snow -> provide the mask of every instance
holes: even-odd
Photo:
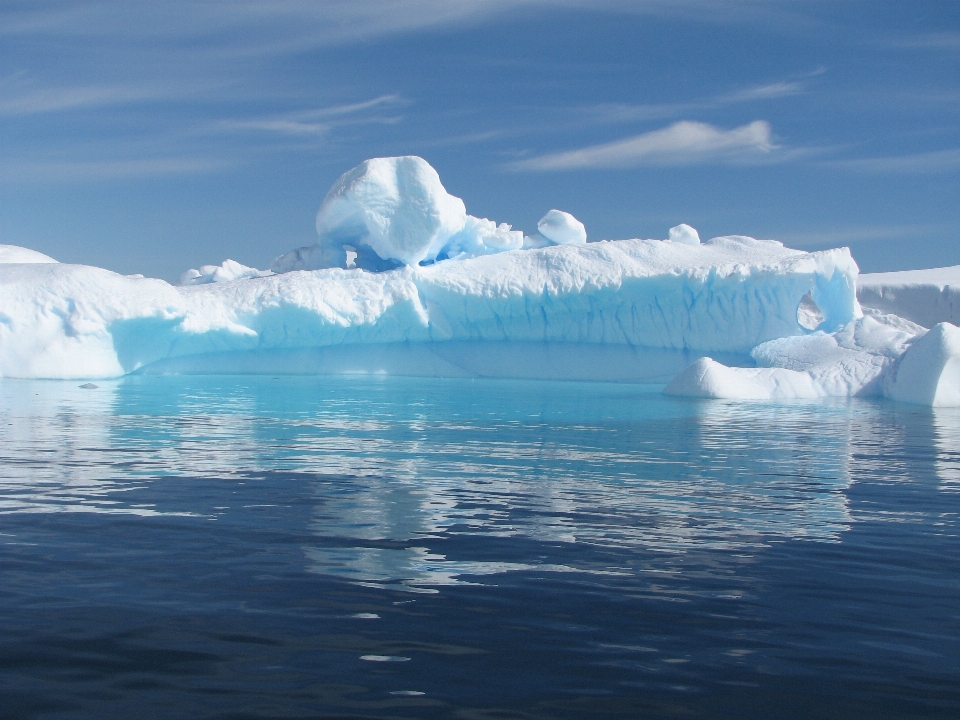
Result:
[[[159,280],[128,278],[102,269],[76,265],[9,265],[0,275],[0,374],[7,377],[104,378],[136,371],[271,371],[309,372],[358,370],[408,373],[623,379],[668,379],[706,352],[730,362],[749,361],[749,352],[761,342],[805,333],[796,320],[799,302],[809,291],[823,313],[825,330],[840,328],[859,315],[854,295],[856,266],[846,249],[807,253],[785,248],[778,242],[719,237],[696,247],[654,240],[605,241],[514,251],[379,272],[336,268],[175,287]]]
[[[11,245],[6,245],[0,244],[0,264],[41,263],[56,263],[57,261],[50,257],[39,252],[22,247]]]
[[[692,397],[737,400],[807,400],[828,397],[883,396],[899,401],[936,407],[960,407],[960,328],[948,323],[940,323],[929,331],[900,317],[879,315],[862,317],[835,334],[816,333],[808,336],[778,339],[759,345],[752,354],[762,368],[728,367],[709,358],[700,359],[675,378],[664,390],[668,394]]]
[[[883,312],[896,314],[929,328],[941,322],[960,324],[960,266],[862,275],[859,282],[858,297],[863,306]]]
[[[220,265],[202,265],[199,270],[191,269],[182,274],[178,284],[182,286],[234,281],[235,280],[267,276],[273,273],[269,271],[264,271],[245,266],[231,259],[227,259]]]
[[[569,213],[552,208],[545,216],[538,221],[537,227],[540,234],[554,244],[568,244],[585,243],[587,239],[586,229],[582,223]]]
[[[894,400],[937,407],[960,407],[960,328],[948,323],[939,323],[921,337],[906,351],[891,377],[886,394]]]
[[[447,192],[434,168],[421,158],[413,156],[369,159],[340,177],[326,195],[317,214],[316,225],[319,240],[317,244],[292,251],[275,259],[270,269],[277,273],[348,266],[347,253],[355,253],[354,263],[357,267],[374,271],[382,271],[404,265],[412,266],[441,259],[471,257],[522,248],[524,240],[522,232],[512,230],[509,225],[467,215],[463,201]]]
[[[669,229],[668,240],[684,244],[693,245],[698,245],[701,243],[698,232],[694,228],[686,224],[681,224]]]

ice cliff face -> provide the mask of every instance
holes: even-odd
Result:
[[[162,360],[207,354],[374,344],[383,351],[399,344],[467,341],[637,347],[704,353],[715,352],[745,355],[762,341],[805,333],[797,321],[797,307],[809,291],[824,315],[824,328],[836,329],[858,316],[855,289],[856,266],[846,250],[805,253],[784,248],[780,243],[736,237],[717,239],[695,247],[679,242],[633,240],[552,246],[375,273],[340,269],[300,272],[175,288],[159,280],[127,278],[102,269],[73,265],[6,265],[0,276],[0,373],[18,377],[110,377],[134,371]]]

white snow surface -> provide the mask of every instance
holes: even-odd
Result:
[[[893,313],[929,328],[941,322],[960,324],[960,266],[862,275],[858,284],[858,296],[862,306],[886,313]]]
[[[930,331],[896,316],[878,315],[861,317],[834,334],[817,333],[800,337],[782,338],[759,345],[752,353],[760,368],[727,367],[709,358],[701,358],[674,379],[665,389],[666,394],[705,398],[736,400],[809,400],[829,397],[884,396],[900,401],[937,407],[960,407],[960,328],[947,323],[938,324]]]
[[[669,229],[668,240],[684,244],[697,245],[701,243],[698,232],[692,226],[685,224],[681,224]]]
[[[544,217],[539,220],[537,225],[539,233],[553,244],[574,244],[587,242],[587,235],[585,227],[582,223],[569,213],[552,208]]]
[[[42,253],[26,248],[18,246],[0,244],[0,264],[41,263],[57,263],[58,261]]]
[[[763,342],[807,333],[797,322],[798,303],[808,291],[823,313],[822,331],[838,330],[860,316],[855,297],[856,266],[846,249],[808,253],[784,248],[780,243],[727,236],[696,246],[652,240],[605,241],[515,251],[375,273],[357,269],[326,269],[177,287],[155,279],[126,277],[99,268],[65,264],[6,265],[0,268],[0,375],[8,377],[57,378],[106,378],[137,371],[270,371],[279,366],[295,372],[323,372],[325,357],[341,357],[339,371],[350,371],[351,358],[386,358],[404,352],[404,374],[453,374],[469,365],[470,373],[528,377],[544,376],[536,363],[564,364],[559,376],[612,379],[644,377],[641,364],[654,355],[672,357],[671,376],[702,354],[743,356]],[[434,369],[418,367],[426,349],[445,356]],[[497,352],[476,350],[481,345]]]
[[[219,265],[204,265],[198,269],[191,269],[183,273],[180,278],[178,284],[182,286],[224,282],[257,277],[263,277],[274,274],[270,271],[264,271],[249,267],[228,258]]]
[[[348,268],[347,251],[356,253],[355,265],[376,272],[404,265],[411,266],[443,259],[472,257],[522,248],[524,240],[523,232],[512,230],[509,225],[467,215],[463,201],[447,192],[434,168],[419,156],[368,159],[341,176],[327,193],[317,214],[316,225],[319,240],[317,244],[292,251],[275,259],[270,268],[277,273],[328,268]]]

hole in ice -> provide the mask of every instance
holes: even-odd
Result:
[[[801,299],[797,309],[797,321],[800,326],[809,330],[814,330],[823,322],[824,317],[822,312],[812,298],[810,290]]]
[[[358,253],[355,248],[349,245],[344,245],[343,247],[345,251],[346,257],[345,267],[348,269],[356,268],[356,262],[358,255]]]

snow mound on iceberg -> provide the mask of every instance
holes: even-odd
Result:
[[[701,243],[698,232],[694,228],[686,224],[681,224],[669,229],[668,240],[684,244],[693,245],[698,245]]]
[[[862,275],[858,282],[858,298],[863,306],[884,313],[895,314],[929,328],[941,322],[960,324],[960,266]]]
[[[586,226],[569,213],[552,208],[544,217],[539,220],[537,226],[539,233],[553,244],[568,244],[585,243],[587,239]]]
[[[204,265],[197,269],[189,269],[180,276],[178,284],[182,286],[234,281],[236,280],[268,276],[274,273],[270,271],[264,271],[249,267],[228,258],[219,265]]]
[[[523,246],[523,233],[512,230],[509,225],[467,215],[463,201],[447,192],[434,168],[419,156],[368,159],[340,177],[326,195],[317,214],[316,223],[319,242],[313,246],[298,249],[277,258],[270,267],[276,273],[349,266],[347,252],[355,254],[355,267],[380,271],[404,265],[412,266],[452,257],[468,257],[518,249]]]
[[[6,245],[0,244],[0,264],[41,263],[57,263],[58,261],[42,253],[27,248],[11,245]]]
[[[886,389],[886,396],[900,401],[936,407],[960,407],[960,328],[948,323],[940,323],[921,337],[906,351],[895,370]]]
[[[536,376],[537,368],[521,367],[524,358],[554,358],[582,347],[642,348],[692,354],[670,376],[703,353],[730,353],[745,357],[760,342],[807,332],[796,322],[799,302],[808,292],[822,311],[824,330],[835,330],[860,315],[854,294],[857,268],[846,249],[809,253],[784,248],[780,243],[740,238],[718,238],[695,247],[652,240],[603,241],[497,254],[375,273],[338,269],[288,273],[236,281],[175,287],[158,280],[129,278],[101,269],[74,265],[17,265],[0,275],[0,375],[58,378],[112,377],[177,359],[177,371],[191,371],[191,358],[205,357],[205,372],[234,366],[243,353],[245,371],[271,372],[283,352],[353,347],[384,356],[402,346],[454,347],[454,343],[501,343],[490,372],[501,376]],[[615,353],[602,373],[596,372],[597,353],[576,368],[577,377],[638,378],[638,369],[615,364],[643,362],[634,354]],[[563,344],[565,353],[511,353],[522,343]],[[321,371],[321,366],[305,361],[297,372]]]

